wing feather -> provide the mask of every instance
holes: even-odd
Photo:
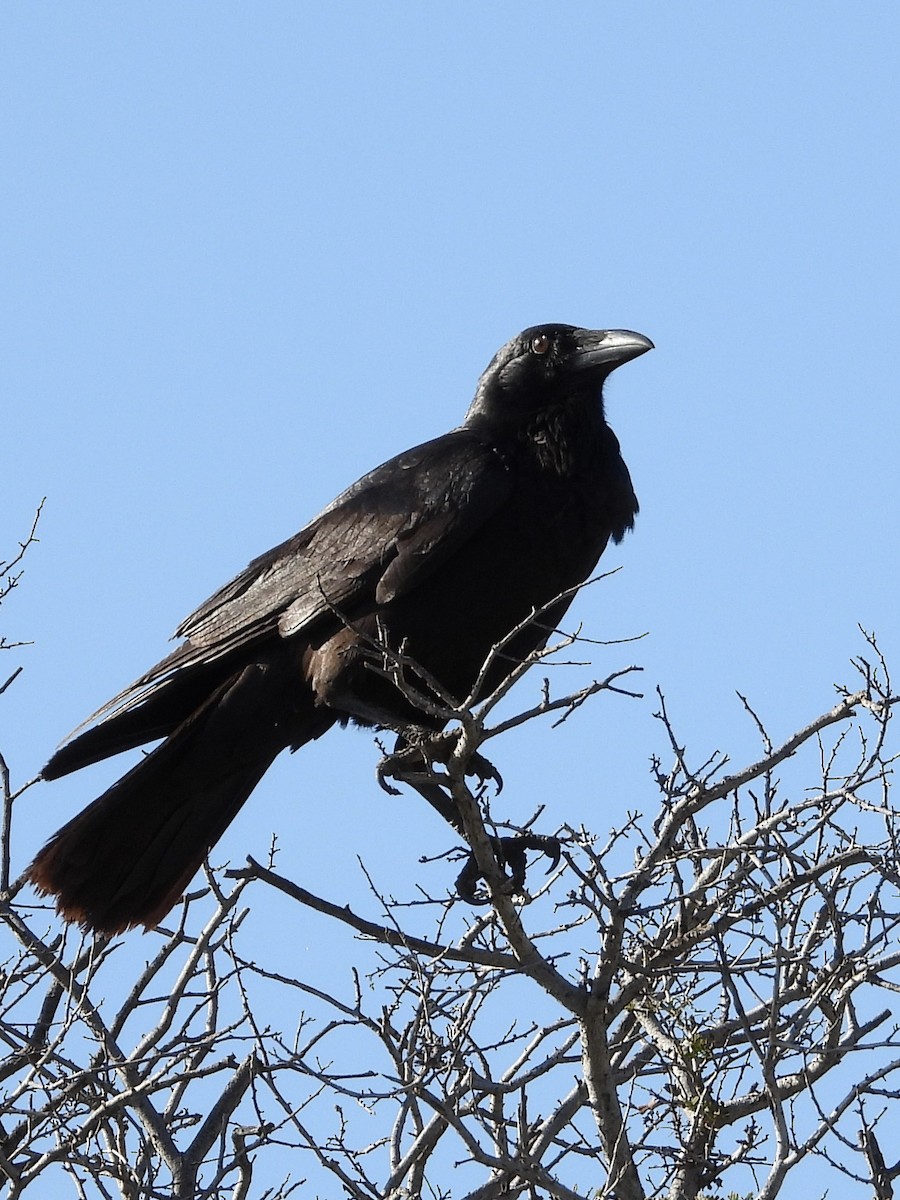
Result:
[[[335,610],[349,618],[410,591],[452,555],[510,495],[514,481],[508,463],[482,438],[463,427],[397,456],[354,483],[300,532],[258,558],[187,617],[175,632],[186,641],[86,721],[84,726],[139,707],[185,672],[206,669],[221,659],[246,653],[246,648],[275,637],[291,637],[335,621]]]

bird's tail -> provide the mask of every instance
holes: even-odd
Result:
[[[284,693],[267,675],[273,668],[254,663],[222,684],[153,751],[52,837],[29,868],[29,878],[42,893],[56,895],[58,911],[68,920],[101,932],[116,933],[141,923],[150,929],[158,923],[179,899],[208,852],[223,833],[279,752],[291,743],[299,744],[322,734],[335,718],[311,704],[286,725]]]

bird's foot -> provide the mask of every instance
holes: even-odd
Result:
[[[533,834],[522,834],[510,837],[491,838],[491,845],[499,866],[503,869],[508,868],[510,873],[505,880],[503,889],[508,895],[524,892],[527,863],[526,854],[528,850],[538,851],[550,859],[547,875],[558,865],[561,854],[560,840],[552,836]],[[462,871],[456,879],[456,891],[460,898],[474,905],[490,904],[490,895],[483,889],[478,889],[478,882],[484,878],[473,854],[470,854]]]
[[[448,765],[460,734],[455,730],[439,733],[429,731],[406,733],[399,738],[393,752],[382,757],[376,768],[378,783],[388,794],[399,795],[399,790],[387,781],[390,779],[408,780],[427,771],[432,762]],[[470,756],[466,765],[466,775],[477,779],[480,786],[490,782],[494,784],[498,793],[502,790],[503,780],[499,771],[488,759],[476,752]],[[426,741],[428,746],[427,755],[423,747]]]

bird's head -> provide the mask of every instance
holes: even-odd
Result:
[[[466,416],[466,424],[479,420],[502,421],[521,419],[587,393],[600,398],[603,382],[615,368],[653,348],[653,343],[641,334],[625,330],[592,330],[561,324],[549,324],[528,328],[508,342],[498,351],[480,378],[473,401]]]

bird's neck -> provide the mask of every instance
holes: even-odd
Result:
[[[564,475],[583,470],[597,456],[602,444],[605,427],[602,402],[595,393],[569,397],[566,402],[538,414],[520,429],[519,442],[529,455],[534,457],[542,468]]]

